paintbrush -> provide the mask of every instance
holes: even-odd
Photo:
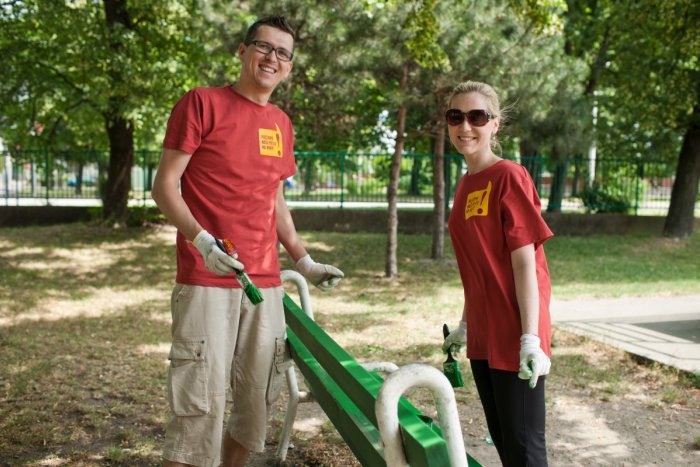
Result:
[[[263,298],[259,290],[244,271],[240,271],[236,269],[236,278],[243,289],[246,295],[252,304],[256,305],[262,302]],[[237,251],[235,246],[231,240],[227,239],[222,240],[215,238],[217,246],[223,251],[230,256],[233,256]]]
[[[448,348],[447,353],[447,358],[443,365],[443,372],[451,384],[453,388],[463,387],[464,385],[458,362],[454,358],[452,354],[451,348]],[[450,332],[446,322],[443,326],[443,334],[444,338],[447,338]]]

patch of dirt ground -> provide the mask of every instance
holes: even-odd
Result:
[[[558,345],[553,351],[553,371],[547,381],[547,440],[550,465],[573,466],[608,465],[615,466],[700,465],[700,450],[697,439],[700,435],[700,390],[691,384],[680,385],[672,383],[674,372],[655,365],[637,361],[623,352],[576,336],[558,333]],[[318,405],[312,402],[300,404],[285,465],[296,466],[350,466],[359,464]],[[496,449],[486,441],[488,433],[480,404],[467,370],[469,364],[462,362],[466,387],[456,390],[461,424],[466,451],[484,466],[500,466]],[[277,405],[278,409],[271,423],[268,444],[264,453],[253,455],[249,464],[255,466],[276,465],[277,440],[286,408],[286,399],[283,395]],[[428,394],[419,391],[408,396],[410,401],[431,417],[437,418]],[[587,355],[586,361],[590,366],[577,367],[564,359],[580,359],[582,355]],[[558,359],[562,364],[564,374],[556,372]]]

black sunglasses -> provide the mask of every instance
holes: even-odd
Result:
[[[466,118],[470,125],[480,127],[486,125],[488,121],[496,117],[483,109],[475,109],[464,112],[458,109],[453,108],[446,111],[445,116],[447,123],[451,126],[457,126],[462,124]]]

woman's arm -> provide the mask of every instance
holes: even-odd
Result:
[[[534,244],[528,244],[511,252],[511,259],[515,284],[517,302],[520,310],[520,317],[522,329],[522,334],[531,334],[538,337],[539,315],[539,290],[537,280]]]

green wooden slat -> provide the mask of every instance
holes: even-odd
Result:
[[[304,376],[314,397],[363,466],[386,466],[383,456],[380,435],[376,427],[348,397],[321,366],[292,330],[288,328],[287,333],[293,359]]]
[[[316,323],[305,314],[289,297],[285,295],[284,299],[286,323],[293,330],[323,367],[371,421],[376,425],[376,417],[374,413],[374,404],[381,385],[365,370]]]
[[[315,382],[328,381],[333,384],[326,384],[324,389],[315,389],[326,391],[332,400],[336,396],[336,392],[349,400],[371,424],[376,429],[377,424],[374,408],[377,395],[383,381],[376,373],[370,373],[360,365],[321,328],[311,319],[285,294],[284,302],[287,324],[297,342],[296,346],[305,350],[308,354],[302,364],[308,367],[316,367],[325,374],[325,379],[318,376],[320,372],[316,372]],[[445,441],[436,425],[429,427],[418,416],[423,414],[402,396],[399,402],[398,410],[399,420],[402,432],[406,457],[412,467],[433,466],[449,466],[449,458]],[[470,466],[480,465],[469,456]],[[314,392],[314,383],[306,376]]]

